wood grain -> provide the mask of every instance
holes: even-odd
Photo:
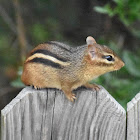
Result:
[[[128,101],[127,108],[127,140],[140,140],[140,93],[138,93],[129,103]]]
[[[115,100],[105,89],[101,87],[101,90],[98,92],[90,90],[91,89],[80,88],[75,91],[77,97],[77,101],[73,102],[68,101],[62,92],[56,89],[51,89],[37,90],[27,87],[21,91],[16,98],[11,101],[1,112],[2,132],[2,140],[125,140],[126,116],[125,110]]]

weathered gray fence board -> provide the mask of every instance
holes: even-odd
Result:
[[[125,140],[126,119],[126,115],[125,111],[110,95],[103,87],[98,93],[89,89],[81,88],[75,91],[77,98],[77,100],[73,103],[67,100],[62,92],[55,89],[37,90],[27,87],[21,91],[18,96],[7,105],[1,112],[2,126],[2,140],[63,140]]]
[[[127,140],[140,140],[140,93],[138,93],[127,105]]]

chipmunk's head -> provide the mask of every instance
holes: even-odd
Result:
[[[124,62],[110,49],[107,47],[106,46],[97,44],[94,38],[90,36],[89,35],[86,39],[87,47],[88,47],[87,52],[87,57],[88,55],[90,65],[94,65],[95,68],[96,66],[97,70],[99,66],[101,70],[101,74],[112,71],[118,70],[122,67],[124,66]]]

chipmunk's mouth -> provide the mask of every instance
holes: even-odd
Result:
[[[118,70],[122,68],[122,67],[126,64],[122,61],[118,63],[114,66],[114,70]]]

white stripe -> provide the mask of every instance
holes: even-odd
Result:
[[[41,58],[49,60],[55,63],[62,64],[60,65],[66,66],[71,64],[68,62],[63,62],[51,56],[42,54],[43,53],[37,53],[27,58],[26,62],[27,62],[35,58]]]

